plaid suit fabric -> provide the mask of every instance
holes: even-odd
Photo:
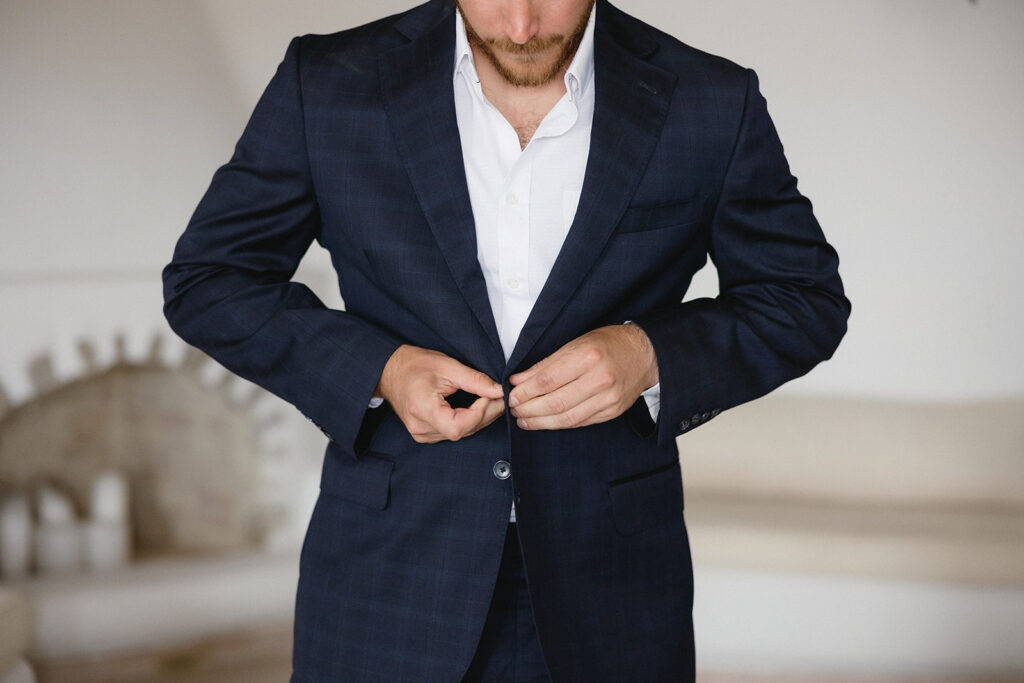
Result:
[[[485,625],[474,658],[462,683],[552,683],[538,638],[515,524],[509,524],[497,582]]]
[[[452,96],[453,9],[449,0],[435,0],[406,13],[332,36],[309,36],[293,41],[227,165],[219,169],[165,270],[165,313],[176,331],[230,368],[290,401],[328,435],[320,496],[303,547],[296,607],[294,682],[460,681],[480,639],[496,578],[513,497],[539,640],[554,682],[693,680],[692,578],[675,437],[805,371],[832,353],[843,334],[849,309],[837,271],[837,259],[792,178],[753,73],[688,47],[599,1],[595,34],[596,98],[590,156],[576,220],[507,364],[501,350],[480,270]],[[401,342],[436,349],[503,382],[589,329],[632,319],[649,334],[658,356],[663,401],[656,425],[640,401],[618,419],[580,430],[523,432],[507,416],[466,440],[424,446],[414,442],[390,408],[366,411],[380,371]],[[347,311],[327,310],[308,289],[289,280],[313,240],[330,251]],[[711,253],[719,269],[721,297],[681,303],[690,280]],[[499,480],[491,471],[497,459],[510,461],[513,477]]]

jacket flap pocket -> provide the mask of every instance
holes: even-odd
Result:
[[[321,480],[321,492],[332,495],[379,510],[385,509],[389,502],[390,480],[394,462],[375,453],[367,453],[357,458],[329,447],[325,458]]]
[[[681,516],[684,505],[680,466],[678,460],[653,470],[610,482],[609,489],[613,517],[616,529],[620,534],[631,535],[652,527],[674,516]]]

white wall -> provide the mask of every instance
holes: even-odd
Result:
[[[786,390],[801,393],[954,400],[1024,394],[1024,283],[1017,264],[1024,249],[1016,199],[1024,176],[1024,136],[1020,122],[1024,99],[1024,4],[1016,0],[851,0],[695,1],[621,0],[618,4],[694,45],[756,68],[795,172],[842,258],[842,271],[854,309],[850,333],[834,359]],[[24,364],[39,352],[53,351],[59,376],[78,372],[74,344],[80,335],[95,338],[108,359],[114,333],[125,332],[134,354],[142,355],[150,335],[163,331],[159,272],[216,166],[227,159],[244,122],[293,34],[335,30],[406,8],[414,1],[272,0],[5,0],[0,6],[0,380],[15,402],[32,395]],[[714,574],[700,573],[703,651],[735,659],[736,635],[727,623],[717,630],[710,614],[729,615],[727,597],[739,584],[718,585]],[[318,254],[302,270],[327,299],[335,301],[326,260]],[[713,278],[708,273],[698,279],[698,292],[713,291]],[[297,448],[315,450],[317,441],[307,434],[296,440]]]
[[[683,2],[623,0],[619,4],[697,46],[757,68],[793,167],[842,259],[842,270],[854,308],[850,333],[834,360],[787,389],[795,392],[938,399],[961,399],[1024,393],[1024,364],[1016,358],[1024,343],[1024,289],[1017,261],[1024,248],[1014,200],[1024,173],[1024,140],[1018,118],[1024,102],[1024,4],[1013,0],[921,0],[845,2],[810,0]],[[173,3],[150,0],[7,0],[0,8],[0,265],[0,305],[5,313],[0,345],[0,379],[15,399],[31,393],[21,369],[28,355],[56,346],[59,372],[73,372],[72,338],[86,332],[103,341],[122,328],[133,339],[162,327],[158,273],[215,167],[226,159],[253,105],[293,34],[346,27],[412,5],[406,0],[367,3],[336,0],[191,0]],[[331,287],[325,258],[305,267],[309,278]],[[697,280],[702,294],[714,286],[708,275]]]
[[[648,18],[665,17],[662,25],[694,45],[756,68],[793,168],[842,260],[841,270],[854,306],[848,335],[834,361],[818,369],[793,389],[927,399],[956,399],[1021,393],[1024,388],[1024,363],[1018,359],[1024,344],[1024,279],[1017,261],[1024,250],[1024,234],[1013,200],[1024,177],[1024,130],[1019,113],[1024,105],[1024,4],[1014,0],[971,2],[964,0],[790,0],[767,2],[736,0],[681,4],[679,13],[663,12],[666,2],[635,0],[629,5]]]

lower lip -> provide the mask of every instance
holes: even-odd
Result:
[[[537,51],[527,53],[519,52],[506,52],[506,54],[512,57],[523,59],[534,59],[541,55],[542,55],[551,50],[552,45]]]

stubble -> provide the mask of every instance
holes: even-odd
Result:
[[[469,43],[480,52],[506,82],[515,87],[537,87],[549,83],[560,75],[572,60],[582,41],[596,0],[592,0],[570,36],[555,35],[532,38],[524,44],[518,44],[507,38],[482,38],[469,22],[458,1],[454,3],[462,15]],[[557,57],[547,64],[541,63],[542,56],[557,46]],[[508,61],[503,59],[504,54],[508,56]]]

